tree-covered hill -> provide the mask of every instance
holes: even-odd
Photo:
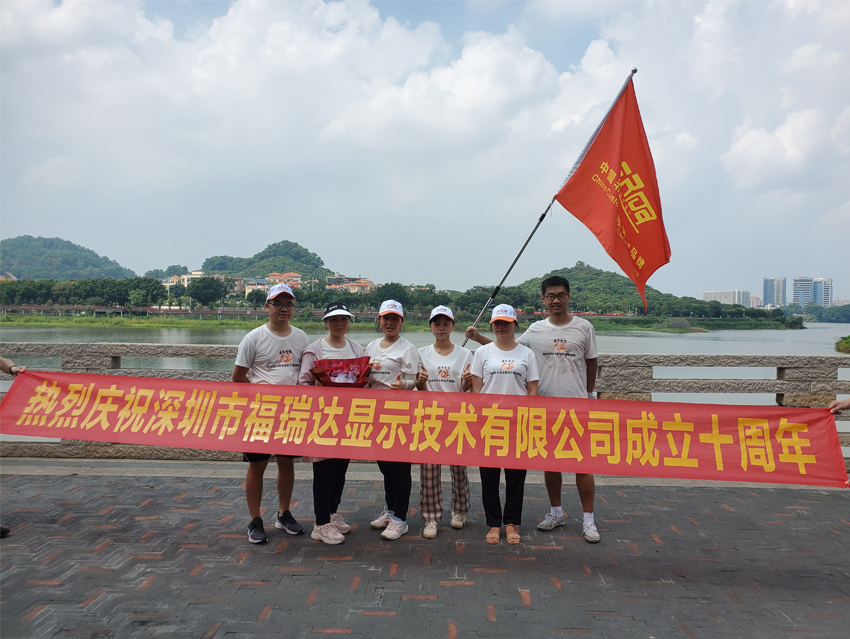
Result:
[[[59,238],[25,236],[0,240],[0,273],[10,273],[19,279],[52,279],[58,281],[109,277],[120,278],[136,278],[135,272],[122,266],[117,262],[84,247]]]
[[[261,277],[274,272],[282,273],[291,272],[297,272],[305,279],[312,277],[322,279],[333,273],[324,266],[324,262],[319,256],[294,242],[284,240],[270,245],[262,251],[248,258],[225,256],[215,256],[207,258],[201,268],[208,274],[215,274],[250,277]]]

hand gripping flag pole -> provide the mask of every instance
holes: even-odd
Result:
[[[499,284],[493,291],[473,324],[477,326],[490,303],[494,300],[515,265],[556,200],[594,233],[608,253],[635,283],[646,305],[644,292],[646,279],[658,268],[669,261],[670,251],[661,216],[661,208],[654,167],[634,94],[632,79],[638,69],[633,68],[604,117],[585,146],[557,193],[540,218]]]

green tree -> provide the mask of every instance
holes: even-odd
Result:
[[[225,283],[213,277],[204,277],[191,280],[186,291],[191,298],[203,305],[208,305],[215,301],[220,300],[227,295],[227,287]]]
[[[266,299],[267,295],[265,291],[256,289],[249,292],[246,298],[247,302],[254,308],[262,307]]]
[[[396,282],[390,282],[374,289],[372,296],[376,306],[386,300],[393,299],[400,302],[404,308],[409,304],[410,298],[410,294],[407,288],[401,284]]]
[[[836,306],[825,309],[822,317],[824,322],[843,323],[850,323],[850,304],[840,306]]]
[[[146,306],[147,296],[144,290],[140,289],[132,289],[129,294],[129,304],[131,308],[138,308]]]

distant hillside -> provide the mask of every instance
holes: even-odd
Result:
[[[311,277],[324,278],[333,273],[324,267],[324,262],[319,256],[296,243],[285,240],[271,245],[262,251],[248,258],[225,256],[216,256],[207,258],[201,267],[207,274],[215,274],[250,277],[261,277],[274,272],[280,273],[293,272],[300,273],[304,279]]]
[[[7,272],[19,279],[52,279],[58,281],[108,277],[119,278],[136,278],[135,272],[122,266],[116,262],[89,249],[59,238],[49,238],[26,236],[20,236],[13,238],[0,240],[0,272]]]
[[[540,278],[534,278],[526,281],[516,287],[536,296],[540,295],[540,284],[544,278],[554,275],[561,275],[569,280],[571,287],[570,309],[577,311],[610,312],[623,312],[636,311],[643,314],[643,302],[633,282],[624,275],[592,267],[579,261],[574,267],[555,270]],[[645,290],[647,301],[646,313],[652,315],[661,315],[681,317],[694,316],[719,317],[730,312],[734,306],[722,305],[718,302],[705,302],[692,297],[678,297],[647,286]],[[754,309],[747,309],[746,313],[750,316],[770,315],[770,312]]]
[[[556,270],[549,273],[542,277],[528,280],[518,285],[534,295],[540,295],[540,285],[544,278],[556,275],[566,277],[570,283],[571,293],[570,309],[579,310],[596,310],[602,308],[609,310],[623,310],[643,308],[643,302],[633,282],[624,275],[596,268],[578,261],[575,266]],[[645,292],[650,306],[666,295],[647,285]]]

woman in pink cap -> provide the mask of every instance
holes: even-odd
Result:
[[[386,300],[381,304],[378,323],[383,337],[372,341],[365,349],[371,363],[370,387],[376,389],[401,390],[414,390],[416,382],[416,374],[420,367],[419,352],[413,344],[399,334],[405,320],[402,304],[394,300]],[[397,539],[410,530],[406,521],[412,485],[410,462],[379,461],[378,465],[384,476],[385,493],[387,508],[370,525],[375,529],[383,529],[382,538],[390,540]]]
[[[462,392],[470,390],[472,385],[472,377],[470,369],[472,354],[470,350],[452,343],[451,336],[455,323],[451,309],[445,306],[437,306],[430,312],[429,325],[435,340],[434,344],[419,349],[421,367],[417,377],[416,388],[421,391]],[[423,537],[430,539],[437,537],[438,523],[442,519],[443,507],[441,476],[441,464],[424,464],[420,465],[420,513],[426,525],[423,531]],[[466,466],[451,465],[452,505],[451,526],[456,529],[463,528],[469,508],[469,485]]]
[[[539,376],[536,359],[531,349],[517,343],[513,337],[517,327],[516,314],[511,306],[503,304],[494,308],[490,322],[496,340],[475,350],[471,368],[473,393],[537,396]],[[503,512],[499,496],[500,468],[490,468],[480,467],[482,497],[487,523],[490,528],[485,540],[492,544],[499,544],[502,522],[505,526],[506,538],[509,544],[518,544],[521,539],[519,532],[521,520],[526,470],[516,469],[505,469],[506,498]]]

